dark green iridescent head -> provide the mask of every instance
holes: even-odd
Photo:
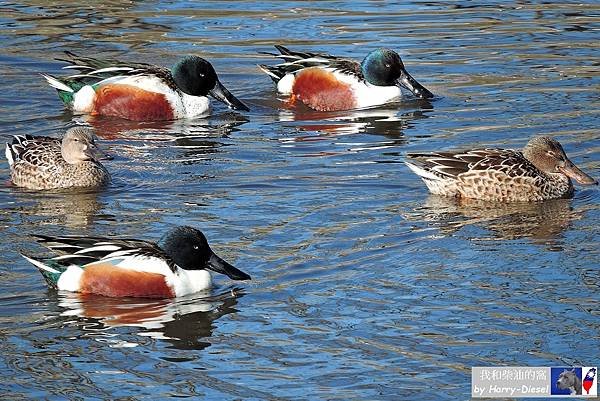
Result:
[[[388,49],[377,49],[367,55],[361,64],[361,68],[366,81],[372,85],[381,86],[400,86],[409,90],[416,96],[420,98],[432,98],[433,94],[414,79],[406,70],[400,57],[395,51]]]

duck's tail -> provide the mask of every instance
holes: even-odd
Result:
[[[15,162],[18,161],[25,150],[26,142],[32,139],[32,137],[28,135],[14,135],[11,143],[6,143],[5,155],[8,161],[10,167],[12,167]]]
[[[49,74],[41,73],[41,74],[46,80],[50,86],[56,89],[61,100],[67,105],[73,102],[74,95],[76,91],[73,87],[69,86],[69,81],[59,79]]]
[[[264,54],[278,58],[283,60],[285,62],[271,66],[261,64],[257,66],[264,72],[272,78],[275,83],[278,83],[285,75],[294,73],[303,69],[311,67],[327,66],[337,57],[326,54],[292,51],[285,47],[280,45],[275,45],[275,48],[281,53],[260,52]]]
[[[409,169],[420,177],[425,181],[426,180],[441,180],[441,177],[424,168],[410,162],[406,161],[405,162],[406,166],[410,168]]]
[[[280,81],[286,73],[283,69],[277,68],[277,66],[269,66],[261,64],[257,66],[265,73],[276,83]]]
[[[38,268],[40,272],[49,286],[54,289],[57,289],[57,284],[60,276],[64,271],[64,269],[59,270],[53,267],[46,261],[39,260],[32,257],[28,256],[21,252],[21,256]]]
[[[49,85],[53,87],[59,91],[62,91],[72,93],[75,91],[65,83],[49,74],[41,73],[41,74],[46,80],[49,84]]]
[[[416,174],[420,177],[427,187],[430,193],[439,195],[452,196],[457,196],[456,179],[452,177],[444,177],[427,168],[427,166],[421,166],[405,161],[405,164]]]

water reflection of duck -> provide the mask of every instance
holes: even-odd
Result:
[[[88,293],[116,297],[168,298],[184,296],[210,288],[213,284],[209,270],[226,275],[234,280],[249,280],[250,276],[231,265],[216,255],[211,249],[203,233],[191,227],[181,226],[169,230],[158,243],[132,239],[120,239],[96,237],[51,237],[40,235],[35,236],[41,244],[58,253],[59,256],[47,259],[36,259],[23,255],[30,262],[38,268],[51,288],[75,292]]]
[[[41,193],[32,193],[29,191],[12,191],[14,196],[18,200],[16,203],[18,212],[25,220],[27,216],[37,219],[41,218],[46,223],[60,224],[69,227],[86,227],[98,219],[111,219],[113,216],[109,214],[100,212],[105,208],[106,204],[99,200],[99,195],[98,191],[79,189],[80,190],[56,191],[48,191]]]
[[[47,74],[43,74],[49,84],[57,90],[60,98],[68,107],[77,112],[118,117],[137,121],[168,120],[183,118],[191,118],[207,114],[210,109],[209,95],[235,109],[249,111],[247,107],[227,90],[220,82],[212,65],[202,58],[195,56],[187,56],[174,65],[171,70],[163,67],[142,63],[123,62],[114,60],[104,60],[79,56],[66,51],[66,59],[58,59],[70,63],[67,68],[79,70],[79,74],[58,78]]]
[[[170,140],[174,138],[200,136],[214,136],[225,137],[249,120],[240,114],[228,112],[206,119],[159,121],[134,121],[103,116],[95,116],[85,115],[81,122],[92,126],[98,136],[104,139],[124,139],[154,141]]]
[[[497,239],[509,240],[521,238],[530,238],[534,243],[547,244],[559,238],[562,232],[568,229],[572,222],[582,218],[583,212],[574,211],[571,206],[571,201],[567,199],[549,200],[545,202],[519,203],[508,203],[444,197],[433,195],[428,197],[423,205],[406,216],[411,220],[417,220],[438,223],[439,230],[446,235],[452,235],[463,227],[473,225],[480,226],[494,233],[493,237]]]
[[[280,93],[290,95],[290,103],[299,100],[312,109],[323,111],[331,111],[357,109],[381,105],[396,100],[402,96],[401,87],[408,89],[417,97],[426,99],[434,97],[432,93],[420,84],[407,72],[399,55],[390,49],[377,49],[368,54],[361,63],[356,61],[322,53],[292,51],[280,45],[275,45],[280,54],[268,54],[283,59],[284,63],[273,66],[259,65],[262,70],[271,77]]]
[[[575,166],[567,157],[559,142],[546,136],[539,136],[531,139],[522,151],[499,149],[479,149],[455,152],[414,153],[407,155],[415,161],[406,162],[407,166],[424,181],[431,193],[441,195],[501,202],[527,202],[572,197],[574,191],[571,178],[584,185],[598,184],[598,182]]]
[[[281,110],[279,114],[280,121],[293,122],[292,128],[304,132],[312,133],[317,132],[319,136],[302,134],[291,137],[284,137],[279,140],[287,145],[292,143],[311,142],[322,140],[329,140],[334,137],[355,134],[366,134],[385,137],[390,140],[366,141],[350,148],[344,147],[343,152],[352,151],[359,151],[367,149],[377,149],[400,146],[406,144],[407,140],[403,131],[411,127],[413,120],[421,119],[428,117],[420,111],[413,111],[400,114],[397,108],[378,108],[327,113],[299,108],[292,110]],[[328,149],[327,154],[339,154]],[[321,151],[320,155],[325,154]]]
[[[238,298],[244,295],[239,289],[234,288],[217,294],[201,293],[174,299],[109,298],[92,294],[60,293],[58,305],[66,310],[61,313],[62,316],[73,316],[85,319],[93,319],[103,327],[138,327],[145,330],[137,334],[171,342],[177,349],[203,349],[211,344],[205,340],[211,337],[215,321],[221,317],[236,311],[235,307]]]

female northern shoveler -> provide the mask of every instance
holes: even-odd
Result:
[[[503,202],[536,201],[551,199],[572,197],[574,191],[571,178],[584,185],[599,184],[595,180],[576,167],[567,157],[559,142],[546,136],[532,138],[522,151],[497,149],[479,149],[460,152],[441,152],[422,154],[408,154],[407,156],[415,159],[417,164],[406,162],[407,166],[414,172],[419,175],[433,194]]]
[[[204,234],[200,231],[191,227],[181,226],[169,230],[156,245],[152,242],[132,239],[115,239],[96,237],[53,237],[34,235],[40,243],[61,255],[49,259],[39,260],[23,254],[21,255],[38,268],[51,288],[60,290],[117,297],[169,298],[183,296],[209,288],[212,284],[210,270],[226,275],[234,280],[249,280],[250,276],[231,265],[216,255],[211,249]]]
[[[364,108],[381,105],[402,97],[400,87],[404,87],[420,98],[432,98],[433,94],[414,79],[406,70],[399,55],[390,49],[379,49],[369,53],[361,63],[326,54],[291,51],[281,45],[275,45],[281,54],[270,54],[276,57],[282,58],[286,62],[274,66],[258,65],[262,70],[270,76],[277,85],[278,91],[283,94],[290,94],[292,103],[296,98],[317,111],[332,111]]]
[[[98,159],[106,155],[96,147],[94,134],[89,128],[77,127],[68,130],[62,140],[54,138],[41,136],[35,137],[29,135],[21,136],[14,136],[11,144],[6,144],[6,155],[11,171],[11,179],[14,185],[34,190],[61,189],[80,187],[97,187],[107,184],[111,176]]]
[[[197,56],[188,56],[181,60],[170,70],[166,68],[142,63],[128,63],[80,57],[70,52],[66,52],[68,59],[57,59],[72,64],[64,68],[79,70],[79,74],[58,78],[46,74],[42,74],[51,86],[57,89],[60,98],[72,111],[100,115],[112,116],[141,121],[166,120],[195,117],[208,114],[210,102],[206,96],[210,95],[234,109],[249,111],[247,107],[235,97],[219,82],[216,72],[209,62]]]

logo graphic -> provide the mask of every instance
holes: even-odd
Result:
[[[595,367],[583,367],[582,372],[586,372],[585,376],[582,382],[582,386],[585,391],[584,395],[597,395],[597,382],[596,378],[597,368]]]
[[[492,366],[488,367],[472,367],[471,374],[471,398],[509,398],[513,399],[527,397],[536,397],[563,398],[567,397],[589,399],[598,397],[598,384],[600,376],[597,366],[591,366],[535,367],[510,366]]]
[[[551,367],[551,395],[582,395],[582,368],[580,367],[573,368],[567,367]]]

